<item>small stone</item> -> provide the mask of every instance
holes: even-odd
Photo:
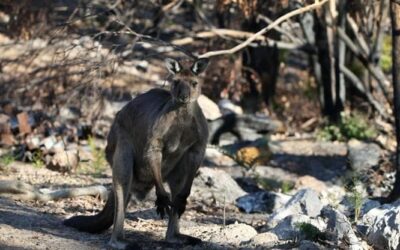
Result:
[[[77,167],[79,163],[79,158],[78,151],[74,150],[66,150],[62,151],[57,151],[53,157],[47,162],[46,167],[52,170],[58,171],[61,172],[69,172]]]
[[[249,194],[248,194],[237,199],[236,202],[236,206],[247,213],[252,213],[263,212],[272,213],[286,204],[286,203],[291,197],[287,195],[280,193],[271,192],[265,191],[261,191]]]
[[[253,246],[260,246],[268,248],[268,247],[272,247],[278,243],[279,243],[279,239],[277,235],[273,233],[269,232],[266,232],[258,234],[251,239],[249,243],[250,244]]]

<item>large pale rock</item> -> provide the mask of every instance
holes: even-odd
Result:
[[[205,167],[199,168],[199,172],[194,181],[190,198],[191,199],[197,200],[205,202],[216,202],[220,204],[227,203],[233,204],[236,199],[247,194],[236,182],[229,174],[222,170],[211,168]]]
[[[236,202],[236,206],[247,213],[252,213],[263,212],[272,213],[283,206],[288,202],[291,197],[287,195],[280,193],[264,191],[260,191],[254,193],[248,194],[237,199]]]
[[[335,245],[348,244],[349,249],[357,250],[361,250],[363,249],[362,245],[360,241],[355,234],[352,228],[351,224],[345,215],[338,211],[326,205],[322,211],[322,217],[326,219],[327,223],[327,231],[332,241],[337,244]]]
[[[277,224],[270,232],[278,236],[279,240],[305,239],[307,237],[306,233],[302,231],[301,226],[303,224],[309,224],[313,226],[322,232],[326,229],[326,225],[321,218],[312,219],[306,215],[300,214],[292,215],[286,217]]]
[[[377,249],[391,249],[396,250],[400,249],[400,200],[392,204],[388,204],[381,207],[372,209],[364,216],[363,220],[368,220],[372,223],[367,232],[367,239],[369,243],[373,245]]]
[[[317,217],[320,213],[323,206],[321,201],[318,196],[317,192],[311,189],[304,189],[297,192],[283,207],[279,209],[270,216],[269,221],[270,226],[276,225],[279,221],[288,216],[293,215],[306,215],[310,217]]]
[[[381,148],[377,144],[373,143],[366,143],[353,139],[348,142],[348,158],[352,169],[359,172],[363,172],[368,170],[372,167],[378,165],[382,152]]]
[[[236,223],[225,226],[226,227],[222,226],[213,224],[182,228],[182,233],[188,234],[192,236],[197,237],[201,239],[206,242],[223,245],[239,246],[240,243],[250,241],[253,237],[257,235],[257,231],[252,227],[245,224]]]
[[[222,115],[219,108],[217,104],[210,99],[204,95],[200,95],[197,101],[198,101],[198,103],[203,112],[203,113],[207,120],[215,120],[221,117]]]

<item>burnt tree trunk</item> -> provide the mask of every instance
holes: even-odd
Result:
[[[318,60],[320,66],[321,74],[321,81],[319,87],[321,99],[320,98],[321,103],[322,113],[328,117],[332,121],[336,121],[340,115],[336,112],[335,97],[336,91],[334,90],[336,85],[334,70],[334,65],[332,65],[333,51],[332,37],[329,29],[326,24],[325,19],[325,12],[319,17],[315,15],[315,25],[314,23],[316,46],[317,46]]]
[[[400,198],[400,3],[394,0],[391,0],[391,11],[392,33],[392,52],[393,64],[392,73],[393,75],[394,107],[395,122],[396,140],[397,144],[396,149],[396,159],[395,163],[397,172],[396,175],[396,180],[394,186],[394,188],[388,198],[389,202],[396,200]]]
[[[273,97],[275,93],[276,85],[279,73],[279,50],[276,46],[272,47],[266,46],[260,46],[255,48],[249,47],[243,54],[243,62],[244,66],[251,68],[258,74],[261,82],[261,92],[260,94],[255,80],[251,72],[245,70],[245,75],[250,84],[252,91],[253,98],[260,99],[268,106],[271,104]],[[262,28],[263,24],[259,23],[254,19],[246,21],[241,25],[244,31],[256,32]],[[267,36],[279,41],[280,36],[276,31],[271,31]],[[259,108],[259,107],[254,110],[248,110],[254,112]]]

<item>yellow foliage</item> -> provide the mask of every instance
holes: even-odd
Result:
[[[271,157],[271,153],[269,148],[267,147],[269,146],[264,146],[261,148],[256,147],[252,146],[253,147],[246,147],[242,148],[237,152],[236,159],[239,162],[244,166],[250,168],[256,164],[267,164],[269,161]]]

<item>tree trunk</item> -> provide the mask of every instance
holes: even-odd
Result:
[[[393,40],[392,43],[392,50],[393,66],[392,70],[393,78],[394,104],[395,126],[397,147],[396,148],[396,159],[395,163],[396,167],[396,180],[394,186],[394,188],[388,198],[388,202],[394,201],[400,198],[400,3],[393,0],[391,2],[391,12],[392,32],[392,36]]]
[[[335,103],[335,95],[336,93],[335,88],[336,84],[335,77],[334,64],[332,64],[333,54],[333,43],[331,30],[327,26],[325,22],[325,16],[326,10],[319,17],[315,15],[315,37],[318,54],[318,60],[320,65],[321,75],[321,80],[319,88],[321,92],[322,98],[321,103],[322,113],[328,117],[330,121],[335,121],[339,118],[339,114],[336,110]]]

